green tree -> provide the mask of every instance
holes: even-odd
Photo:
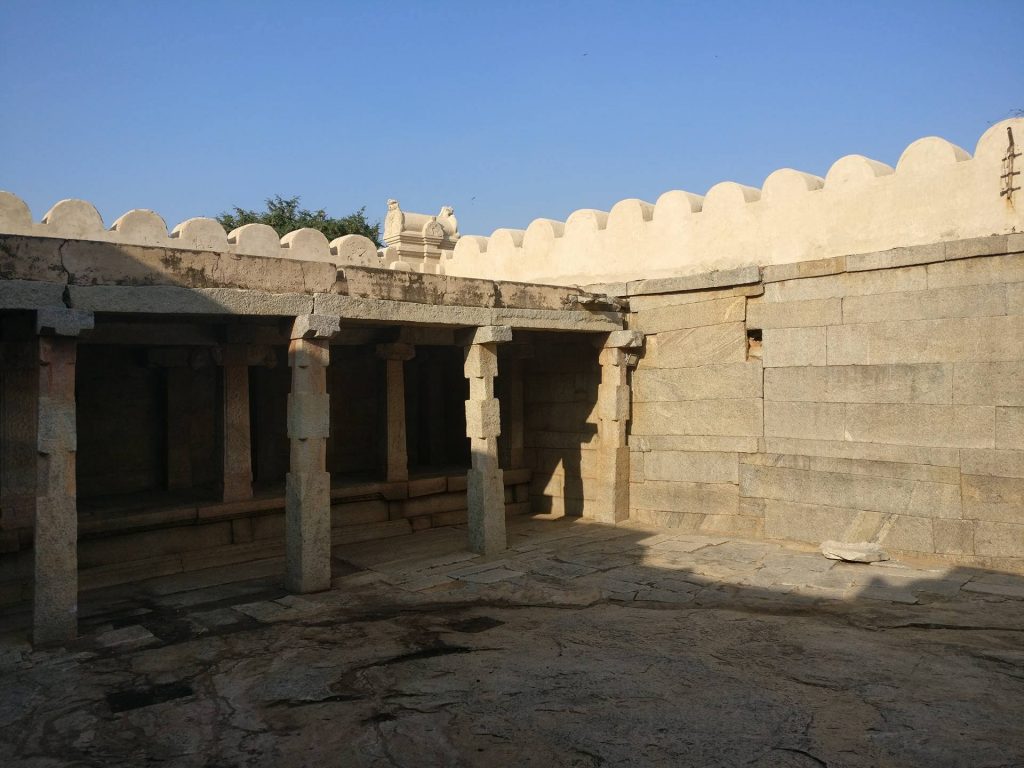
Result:
[[[310,211],[299,207],[300,197],[284,198],[280,194],[265,200],[266,210],[262,211],[250,210],[234,207],[233,212],[223,212],[215,218],[228,231],[247,224],[256,223],[269,225],[281,236],[300,228],[312,228],[321,231],[329,241],[347,234],[355,234],[362,235],[372,240],[379,248],[382,244],[380,238],[380,221],[372,223],[366,217],[365,206],[353,213],[340,218],[332,218],[323,210]]]

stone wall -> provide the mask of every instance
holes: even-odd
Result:
[[[633,296],[631,326],[647,333],[645,352],[632,378],[630,509],[633,519],[708,533],[717,532],[819,543],[825,539],[875,540],[891,551],[936,554],[962,563],[1024,569],[1024,252],[1024,236],[1012,235],[763,269],[763,282],[728,288]]]
[[[534,511],[581,515],[584,510],[584,499],[592,497],[596,490],[592,481],[596,472],[597,412],[597,394],[600,377],[597,348],[588,340],[566,334],[536,334],[533,338],[533,357],[525,361],[524,388],[524,440],[526,461],[533,471],[531,498]]]
[[[1024,208],[1020,203],[1019,181],[1023,163],[1017,154],[1024,143],[1024,117],[993,124],[978,140],[972,153],[938,137],[925,137],[908,145],[893,166],[859,155],[848,155],[835,161],[822,177],[785,167],[770,174],[758,188],[726,180],[715,185],[702,195],[680,190],[665,191],[654,203],[636,199],[621,200],[608,211],[585,209],[574,211],[563,221],[537,218],[524,229],[500,228],[487,237],[462,236],[456,245],[452,257],[442,262],[446,274],[497,279],[538,281],[568,285],[691,274],[749,264],[785,264],[855,253],[1024,231]]]

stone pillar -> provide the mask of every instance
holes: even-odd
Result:
[[[471,467],[467,476],[468,525],[471,550],[481,555],[493,555],[507,549],[503,476],[498,456],[498,437],[500,433],[499,401],[494,397],[494,379],[498,374],[497,343],[511,341],[511,328],[507,326],[486,326],[468,333],[465,339],[465,375],[470,383],[469,398],[466,403],[467,436],[471,439]]]
[[[415,347],[410,344],[397,342],[377,345],[376,352],[378,356],[386,361],[387,403],[386,409],[387,431],[387,461],[386,480],[391,481],[400,481],[409,480],[408,465],[405,396],[404,363],[415,356]]]
[[[226,502],[246,500],[252,498],[251,433],[250,419],[248,349],[245,345],[228,344],[224,347],[222,372],[223,382],[223,468],[222,499]]]
[[[293,325],[289,350],[289,363],[292,375],[292,386],[287,405],[287,430],[290,441],[290,470],[286,477],[286,587],[293,592],[304,593],[327,590],[331,582],[331,541],[330,476],[326,469],[326,443],[330,430],[330,411],[326,375],[330,352],[330,340],[340,329],[338,316],[306,315],[297,317]]]
[[[3,388],[0,418],[0,485],[0,528],[9,530],[31,527],[34,523],[36,488],[38,384],[38,347],[34,317],[27,315],[4,318],[3,370],[0,379]]]
[[[629,451],[627,445],[627,425],[630,415],[630,391],[628,383],[629,349],[642,347],[644,334],[636,331],[617,331],[609,333],[600,352],[601,380],[598,389],[598,427],[596,483],[598,487],[596,498],[584,504],[584,517],[605,523],[616,523],[629,518]]]
[[[37,313],[38,349],[38,377],[36,500],[34,535],[34,576],[33,641],[37,644],[59,643],[73,639],[77,632],[77,529],[76,456],[77,445],[75,383],[77,336],[94,325],[93,313],[67,309],[41,310]]]

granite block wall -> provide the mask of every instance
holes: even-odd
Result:
[[[765,268],[761,285],[632,297],[632,326],[647,333],[645,352],[632,376],[630,509],[633,519],[699,532],[744,535],[817,543],[829,539],[877,541],[892,551],[935,555],[970,564],[1020,570],[1024,562],[1024,253],[973,256],[971,249],[922,249],[905,249],[899,268],[868,269],[887,260],[853,256],[824,263]]]

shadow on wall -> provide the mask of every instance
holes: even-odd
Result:
[[[588,493],[593,493],[587,482],[595,477],[594,447],[597,436],[596,411],[600,369],[598,359],[599,349],[591,342],[568,334],[538,333],[531,336],[535,356],[527,361],[524,383],[524,403],[525,443],[534,473],[531,491],[534,512],[543,513],[563,513],[569,516],[582,516]]]

